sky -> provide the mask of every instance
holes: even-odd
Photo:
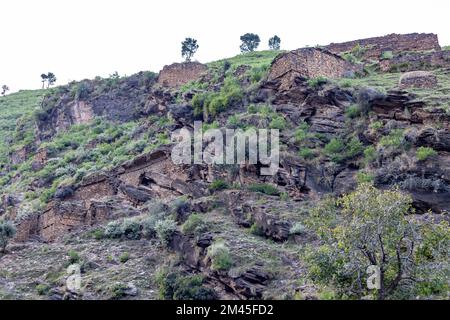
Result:
[[[40,74],[51,71],[56,74],[58,86],[73,80],[80,80],[97,76],[106,77],[116,71],[121,75],[127,75],[146,70],[157,72],[165,65],[181,61],[181,42],[188,36],[198,40],[199,48],[194,58],[202,63],[233,56],[239,54],[240,35],[249,32],[258,34],[262,40],[258,50],[267,49],[267,40],[276,33],[281,39],[282,49],[294,49],[306,46],[320,45],[394,33],[429,32],[438,34],[441,45],[450,45],[449,1],[437,0],[410,0],[406,1],[380,0],[375,1],[349,0],[196,0],[2,0],[0,4],[0,85],[7,84],[12,92],[22,89],[35,89],[41,87]]]

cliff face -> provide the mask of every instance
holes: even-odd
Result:
[[[368,47],[366,58],[377,59],[384,50],[399,52],[390,61],[395,64],[402,60],[402,51],[418,51],[413,55],[427,60],[430,55],[419,50],[439,49],[435,35],[412,34],[382,37],[331,45],[328,49],[306,48],[283,53],[267,65],[233,65],[242,55],[225,63],[205,65],[194,63],[166,66],[158,75],[143,73],[123,78],[87,80],[56,89],[47,93],[33,117],[24,117],[12,136],[22,142],[16,146],[10,138],[10,159],[1,165],[7,172],[2,178],[0,217],[14,221],[17,231],[10,254],[0,258],[0,267],[11,271],[16,264],[31,266],[30,259],[46,259],[54,263],[61,282],[68,250],[79,250],[86,267],[86,276],[94,282],[83,294],[89,298],[110,298],[115,290],[95,282],[118,273],[123,281],[124,297],[155,298],[156,285],[147,281],[158,267],[173,267],[172,254],[178,254],[182,276],[196,272],[205,276],[205,286],[222,298],[291,298],[299,294],[316,299],[320,286],[310,285],[298,286],[297,280],[306,276],[306,268],[299,256],[297,245],[317,245],[318,236],[303,226],[310,212],[327,196],[338,197],[353,191],[361,181],[369,182],[381,190],[397,189],[411,196],[416,215],[431,211],[433,219],[446,220],[450,204],[450,115],[448,111],[450,83],[448,70],[439,63],[430,66],[431,73],[416,73],[418,83],[424,83],[423,75],[433,78],[433,85],[418,88],[414,85],[402,86],[401,72],[382,70],[369,73],[361,63],[351,63],[336,54],[353,48],[356,43]],[[171,159],[173,144],[169,134],[183,127],[193,130],[193,120],[210,119],[204,126],[231,128],[276,128],[280,130],[281,147],[279,169],[274,176],[261,176],[262,163],[224,166],[203,164],[177,165]],[[234,263],[230,270],[218,269],[211,256],[212,245],[223,242],[230,248]],[[52,287],[51,298],[84,297],[67,291],[63,284],[51,281],[50,271],[40,270],[45,276],[45,284]],[[0,295],[5,282],[36,283],[26,272],[16,271],[6,281],[0,273]],[[29,294],[4,286],[7,293],[22,298]],[[193,216],[203,221],[194,227],[185,224]],[[44,243],[47,248],[40,258],[32,254]],[[130,262],[120,262],[118,257],[126,252],[131,254]],[[213,114],[210,108],[219,102],[224,105]],[[206,149],[211,141],[204,141]]]

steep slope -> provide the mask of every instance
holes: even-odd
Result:
[[[400,72],[387,72],[380,67],[384,59],[366,62],[347,57],[348,63],[320,48],[307,48],[290,53],[269,51],[246,54],[208,64],[203,74],[166,69],[175,86],[158,83],[155,73],[143,72],[129,77],[87,80],[44,91],[18,93],[0,99],[7,113],[2,114],[2,167],[5,173],[1,181],[2,198],[0,216],[15,223],[17,232],[8,254],[0,257],[0,295],[5,298],[114,298],[237,298],[362,298],[364,293],[344,292],[332,282],[325,285],[312,276],[320,266],[311,264],[308,253],[311,248],[322,254],[323,240],[310,219],[323,200],[352,192],[359,185],[369,183],[382,190],[398,189],[412,197],[412,208],[423,216],[413,215],[411,219],[425,224],[429,220],[445,221],[450,207],[450,83],[449,66],[427,66],[438,81],[435,87],[399,89]],[[204,120],[203,128],[279,129],[281,145],[280,168],[274,176],[260,176],[263,163],[240,165],[175,165],[170,158],[172,132],[183,127],[192,129],[194,120]],[[420,285],[401,297],[448,297],[447,257],[425,291]],[[80,264],[83,290],[74,292],[67,288],[67,266]],[[327,79],[321,73],[341,75],[345,78]],[[305,61],[305,51],[319,58]],[[341,72],[346,65],[351,65],[349,72]],[[277,57],[276,70],[272,62]],[[114,279],[106,285],[105,279]]]

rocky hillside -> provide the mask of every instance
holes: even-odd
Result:
[[[0,98],[0,158],[2,170],[0,178],[0,240],[12,238],[0,258],[0,298],[11,299],[238,299],[449,298],[449,284],[450,138],[450,51],[441,48],[435,35],[414,34],[381,37],[288,52],[276,51],[254,52],[206,64],[191,62],[167,66],[158,74],[143,72],[127,77],[96,78],[45,90],[17,92]],[[280,129],[280,168],[274,176],[260,176],[261,165],[175,165],[171,159],[171,133],[183,127],[192,129],[194,120],[203,120],[203,128]],[[387,287],[377,292],[362,287],[367,277],[364,270],[371,264],[382,266]],[[80,267],[81,287],[75,291],[67,284],[70,266]],[[371,229],[370,214],[375,215],[379,228],[364,237],[357,232]],[[409,250],[405,238],[412,243],[408,257],[399,257]],[[15,230],[7,236],[6,225]],[[375,234],[377,243],[367,242]],[[354,246],[355,256],[347,256]],[[382,240],[383,232],[392,232]]]

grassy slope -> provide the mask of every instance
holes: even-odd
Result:
[[[7,146],[5,142],[5,139],[13,138],[16,128],[17,120],[26,114],[29,114],[38,107],[46,90],[23,90],[16,93],[13,93],[0,98],[0,165],[6,162],[8,153]]]

